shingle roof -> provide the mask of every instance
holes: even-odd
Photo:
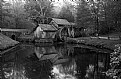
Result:
[[[56,31],[57,30],[54,26],[47,24],[39,24],[39,28],[40,27],[45,31]]]
[[[54,20],[57,24],[64,25],[70,25],[70,24],[66,19],[62,19],[52,18],[52,20]]]

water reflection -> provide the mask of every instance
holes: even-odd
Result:
[[[20,47],[18,51],[14,51],[11,53],[6,54],[2,56],[2,62],[1,66],[2,66],[1,70],[3,75],[2,77],[6,79],[106,79],[102,73],[106,71],[108,69],[109,61],[109,54],[107,54],[95,52],[85,48],[75,47],[70,45],[66,45],[46,46],[25,45],[20,45]]]
[[[9,66],[6,67],[6,66],[4,66],[4,69],[3,68],[5,76],[6,79],[29,79],[25,76],[26,73],[25,73],[25,68],[23,66],[19,65],[17,66],[16,64],[11,67]],[[11,64],[13,64],[12,62]],[[6,65],[5,63],[4,65]],[[9,67],[9,68],[8,68]]]
[[[65,63],[59,64],[53,66],[53,70],[51,72],[53,76],[53,78],[51,79],[77,79],[75,75],[77,73],[76,70],[76,63],[74,59],[72,59],[72,60]]]

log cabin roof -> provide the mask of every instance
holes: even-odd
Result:
[[[45,31],[56,31],[57,30],[54,26],[47,24],[39,24],[39,28],[40,27]]]
[[[54,20],[57,24],[62,25],[70,25],[70,24],[66,19],[62,19],[52,18],[52,20]]]

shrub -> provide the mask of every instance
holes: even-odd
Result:
[[[113,78],[114,79],[121,79],[121,44],[118,44],[115,46],[116,48],[112,54],[111,52],[110,59],[110,64],[111,68],[106,72],[106,75]]]

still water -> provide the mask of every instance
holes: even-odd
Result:
[[[17,45],[16,50],[11,51],[3,55],[0,60],[1,60],[0,67],[1,74],[0,77],[1,77],[0,79],[110,79],[106,77],[104,73],[109,67],[109,62],[110,60],[109,53],[99,52],[86,48],[82,47],[84,46],[74,45],[64,45],[60,44],[56,45],[40,45],[26,44],[22,44],[18,46]]]

